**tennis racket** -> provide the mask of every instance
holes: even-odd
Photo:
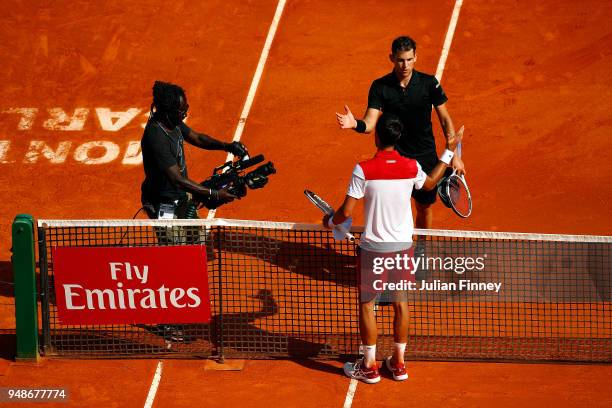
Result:
[[[334,213],[334,209],[329,204],[316,194],[309,190],[304,190],[305,195],[315,206],[321,210],[324,214],[332,216]],[[354,237],[343,225],[339,224],[334,227],[343,233],[346,238],[351,242],[355,241]]]
[[[454,211],[459,217],[466,218],[470,216],[472,211],[472,201],[470,192],[464,175],[459,175],[453,170],[450,175],[442,179],[438,186],[438,193],[443,203]],[[462,144],[458,143],[456,150],[456,154],[461,158],[462,148]],[[464,127],[462,126],[459,132],[463,133]]]

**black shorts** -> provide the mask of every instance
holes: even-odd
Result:
[[[437,164],[439,160],[435,151],[430,154],[422,155],[416,157],[412,157],[401,152],[399,153],[403,156],[415,159],[420,165],[423,171],[429,175],[434,168]],[[437,192],[435,188],[430,191],[423,189],[418,189],[414,188],[412,193],[412,197],[416,200],[415,201],[421,204],[427,205],[435,203],[437,195]]]

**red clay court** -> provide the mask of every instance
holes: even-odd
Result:
[[[139,208],[143,169],[138,146],[151,104],[151,85],[158,79],[180,84],[188,94],[190,109],[187,121],[192,128],[228,142],[237,134],[252,153],[263,153],[278,169],[266,187],[217,210],[216,218],[306,223],[320,223],[320,213],[304,199],[303,190],[309,187],[335,205],[342,200],[354,163],[373,156],[373,136],[339,130],[333,114],[347,103],[356,115],[364,113],[370,81],[390,72],[389,44],[397,35],[410,34],[418,43],[417,70],[433,74],[443,68],[442,84],[449,98],[448,107],[456,126],[466,124],[463,152],[475,212],[465,221],[439,203],[434,206],[434,229],[612,236],[609,206],[612,201],[609,84],[612,80],[612,3],[590,1],[490,2],[437,0],[432,2],[290,0],[175,2],[42,2],[5,0],[0,6],[3,68],[0,72],[4,97],[0,111],[0,164],[3,173],[0,228],[0,372],[0,387],[63,387],[70,390],[69,406],[109,407],[240,406],[526,406],[600,407],[612,405],[609,362],[599,364],[408,361],[410,380],[398,384],[387,378],[375,387],[360,383],[356,388],[342,375],[341,360],[246,360],[239,371],[224,371],[212,361],[193,359],[98,359],[42,358],[38,363],[15,361],[15,321],[11,261],[11,224],[16,214],[27,213],[38,219],[130,219]],[[225,158],[225,153],[186,148],[190,177],[204,180]],[[440,151],[442,137],[436,116],[432,117]],[[260,82],[253,81],[258,66],[261,70]],[[445,51],[450,26],[455,28]]]

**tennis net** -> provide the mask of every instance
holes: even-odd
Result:
[[[48,356],[93,357],[133,357],[334,358],[357,354],[359,350],[359,285],[356,267],[356,244],[348,241],[335,241],[330,232],[319,225],[237,220],[38,220],[39,265],[41,280],[42,352]],[[407,299],[409,306],[409,338],[405,358],[431,360],[612,361],[611,251],[612,237],[433,230],[417,230],[418,238],[414,256],[434,260],[417,271],[416,286],[430,289],[411,291]],[[174,325],[169,328],[158,325],[62,325],[58,318],[55,295],[53,247],[135,247],[163,245],[206,245],[208,257],[208,274],[212,319],[210,323]],[[379,331],[379,358],[389,353],[393,345],[393,307],[382,303],[375,308]],[[361,230],[353,229],[358,242]],[[181,338],[172,338],[179,328]]]

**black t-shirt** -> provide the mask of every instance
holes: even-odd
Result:
[[[186,168],[183,144],[184,136],[190,132],[190,128],[183,123],[171,131],[166,131],[154,120],[150,120],[146,125],[141,142],[145,179],[142,184],[141,189],[143,202],[148,202],[156,205],[162,202],[169,202],[185,197],[186,193],[171,182],[166,173],[166,169],[174,165],[178,165],[182,177],[188,177]]]
[[[431,114],[432,106],[439,106],[448,100],[441,86],[435,77],[414,70],[406,88],[401,87],[399,81],[393,72],[375,80],[371,85],[368,98],[368,107],[397,115],[404,124],[404,132],[396,147],[404,155],[414,158],[424,157],[436,153],[435,141],[432,129]]]

